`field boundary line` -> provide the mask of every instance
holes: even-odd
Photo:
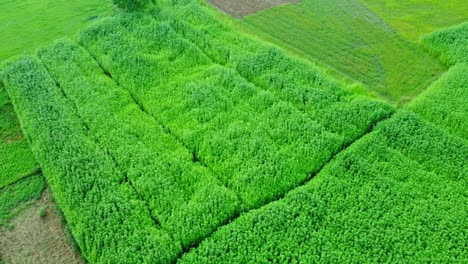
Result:
[[[23,180],[37,176],[41,175],[42,171],[42,169],[40,166],[36,166],[33,170],[29,172],[24,174],[19,178],[10,183],[9,183],[5,185],[0,188],[0,192],[2,192],[2,191],[10,186],[14,185]]]
[[[347,144],[344,144],[340,149],[340,150],[333,154],[324,164],[314,171],[310,173],[309,177],[297,186],[291,189],[285,193],[280,195],[279,198],[262,205],[258,207],[250,209],[250,210],[243,212],[237,216],[229,220],[227,224],[218,227],[208,236],[203,239],[196,245],[191,247],[186,250],[183,250],[181,254],[175,263],[177,263],[184,255],[197,248],[206,240],[213,236],[217,231],[232,222],[236,220],[243,215],[249,213],[254,210],[258,210],[273,203],[277,202],[285,198],[289,194],[299,188],[301,188],[307,184],[311,181],[322,171],[324,167],[330,163],[341,153],[345,151],[352,145],[372,132],[376,126],[380,123],[392,118],[396,113],[395,111],[387,116],[378,121],[374,123],[368,128],[364,134],[352,141]]]
[[[222,183],[210,167],[199,158],[196,150],[192,150],[178,137],[161,121],[155,116],[149,113],[145,108],[141,102],[137,100],[133,94],[121,85],[114,79],[112,75],[87,48],[79,44],[88,54],[89,54],[98,65],[105,75],[120,89],[129,95],[133,102],[140,110],[144,114],[156,122],[162,129],[164,133],[171,137],[184,148],[192,155],[192,164],[197,164],[206,169],[210,173],[212,174],[214,178],[218,181],[219,185],[224,187],[230,191],[234,194],[241,205],[243,204],[243,201],[239,194],[230,188],[225,184]],[[237,210],[234,215],[234,216],[238,215],[240,210]],[[230,219],[226,220],[230,222]]]

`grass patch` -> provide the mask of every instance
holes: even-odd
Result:
[[[41,196],[41,194],[44,189],[46,184],[43,176],[39,174],[21,180],[14,184],[5,187],[0,189],[0,227],[9,221],[8,220],[17,215],[24,209],[28,207],[31,203],[33,199],[38,200]]]
[[[465,0],[448,0],[444,1],[434,0],[415,0],[409,1],[387,0],[361,0],[362,3],[395,29],[406,38],[415,42],[419,41],[420,37],[425,34],[466,21],[468,12],[468,6]]]
[[[25,139],[20,140],[12,142],[8,144],[0,144],[0,171],[2,172],[0,175],[0,188],[16,181],[17,180],[35,173],[40,169],[37,164],[29,146]]]
[[[112,5],[110,0],[79,0],[75,1],[59,0],[28,0],[24,1],[12,0],[0,0],[0,9],[3,13],[0,17],[0,34],[2,37],[2,45],[0,45],[0,62],[12,56],[20,54],[35,49],[48,43],[61,36],[66,35],[71,37],[75,37],[79,29],[91,23],[96,17],[110,13],[112,9]]]

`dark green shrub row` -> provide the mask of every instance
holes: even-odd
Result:
[[[293,191],[283,199],[243,215],[232,223],[221,228],[197,248],[184,255],[180,263],[379,263],[383,262],[402,263],[424,262],[443,263],[461,263],[467,258],[466,247],[467,235],[466,231],[467,175],[468,145],[459,138],[450,135],[410,113],[400,112],[390,119],[380,123],[375,130],[352,145],[324,168],[317,177],[306,185]]]
[[[112,160],[87,134],[87,130],[70,103],[64,96],[37,57],[27,56],[8,64],[2,73],[2,79],[18,114],[26,136],[50,186],[56,200],[65,215],[71,230],[85,257],[90,263],[166,263],[174,259],[181,250],[180,246],[174,243],[168,235],[156,226],[143,202],[139,199],[121,171],[116,168]]]
[[[198,158],[215,172],[227,186],[239,194],[246,209],[254,208],[275,199],[305,181],[344,145],[367,131],[372,124],[390,114],[393,109],[388,105],[359,96],[348,102],[337,94],[348,94],[339,85],[328,81],[325,76],[321,77],[328,85],[311,84],[317,92],[310,99],[309,105],[321,105],[314,115],[300,108],[298,104],[275,91],[270,85],[255,85],[234,69],[220,65],[196,45],[174,30],[169,21],[158,21],[145,14],[131,14],[110,18],[88,29],[81,35],[80,43],[88,49],[121,86],[127,90],[145,110],[157,119],[191,150],[196,154]],[[283,57],[293,70],[306,65],[296,64],[278,52],[280,63]],[[284,77],[294,83],[307,83],[301,79],[296,82],[292,74]],[[306,68],[304,75],[309,73],[318,74],[314,68]],[[256,69],[256,73],[261,77],[263,69]],[[334,124],[331,118],[338,118]],[[289,93],[294,92],[292,85]],[[351,131],[346,133],[338,130]]]
[[[197,242],[208,235],[217,227],[232,218],[239,208],[239,202],[235,194],[219,184],[217,178],[198,163],[193,162],[192,154],[171,136],[164,132],[163,128],[149,115],[141,111],[128,92],[119,87],[107,76],[93,59],[83,48],[68,40],[64,39],[56,42],[53,46],[40,50],[39,55],[53,77],[60,85],[64,93],[76,106],[81,117],[98,143],[107,150],[135,188],[137,192],[148,204],[153,214],[161,223],[162,228],[166,230],[185,247]]]

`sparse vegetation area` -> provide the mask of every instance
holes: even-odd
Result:
[[[468,141],[467,51],[468,29],[466,23],[451,25],[467,18],[462,15],[426,26],[431,9],[417,10],[414,2],[394,7],[392,1],[303,1],[287,4],[283,1],[119,1],[94,3],[72,3],[87,9],[69,21],[80,21],[65,32],[48,30],[46,35],[63,37],[53,41],[30,41],[29,54],[9,59],[0,65],[0,262],[43,262],[78,263],[80,255],[88,263],[334,263],[415,262],[458,263],[466,260],[466,222]],[[26,10],[48,6],[34,2],[18,14],[0,18],[8,21],[27,14]],[[416,27],[412,28],[399,24],[406,11]],[[461,14],[449,7],[455,0],[440,8],[442,13]],[[399,18],[392,12],[383,15],[382,7],[404,11]],[[9,41],[0,52],[18,54]],[[92,13],[102,17],[92,17],[93,23],[77,19]],[[230,18],[211,7],[210,3],[238,18]],[[9,8],[21,4],[14,1],[3,4]],[[51,193],[60,212],[54,213]],[[452,26],[420,37],[433,29]],[[443,5],[427,1],[431,8]],[[32,241],[22,242],[29,233]],[[49,22],[54,16],[44,13]]]

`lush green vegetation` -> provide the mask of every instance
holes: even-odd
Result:
[[[26,140],[23,136],[21,130],[16,114],[6,92],[2,86],[0,86],[0,173],[0,188],[15,182],[24,177],[37,173],[38,169],[35,159]]]
[[[423,36],[422,41],[432,50],[437,54],[441,56],[441,58],[451,64],[462,63],[468,63],[468,22],[459,25],[438,31],[432,33],[427,35]]]
[[[31,146],[53,192],[56,200],[65,215],[73,235],[87,260],[91,262],[131,263],[142,262],[168,262],[178,253],[179,247],[172,239],[156,225],[144,203],[140,200],[124,174],[116,168],[113,159],[89,137],[85,126],[78,116],[71,103],[64,96],[39,60],[35,57],[27,56],[9,64],[3,71],[2,78],[18,113],[25,135],[31,140]]]
[[[446,73],[427,90],[408,105],[408,108],[419,114],[426,119],[446,129],[450,132],[463,138],[468,139],[468,124],[467,120],[468,114],[468,65],[463,63],[451,67],[447,73]]]
[[[0,17],[0,33],[2,40],[0,47],[0,61],[15,55],[21,54],[27,51],[33,50],[49,43],[57,38],[65,35],[75,37],[80,29],[99,16],[110,12],[112,5],[111,0],[76,0],[72,1],[64,0],[30,0],[26,1],[8,0],[0,0],[0,9],[2,14]]]
[[[0,188],[0,227],[6,223],[13,217],[19,213],[34,199],[39,199],[43,190],[45,187],[45,181],[42,175],[39,174],[20,180],[15,184]]]
[[[391,262],[462,262],[466,257],[466,231],[467,174],[466,159],[468,155],[468,144],[421,120],[412,114],[399,113],[392,118],[379,124],[373,132],[367,135],[340,154],[320,172],[316,178],[303,187],[292,191],[286,198],[245,214],[232,223],[219,229],[215,234],[182,258],[181,263],[266,263],[270,262],[287,263],[347,263],[351,261],[360,263]]]
[[[39,169],[37,165],[34,157],[32,153],[26,140],[22,138],[21,140],[12,142],[7,144],[1,143],[0,146],[0,188],[15,182],[20,179],[27,176],[37,173]]]
[[[240,23],[240,27],[247,31],[259,36],[310,60],[323,65],[352,80],[357,81],[386,98],[401,105],[408,101],[425,89],[444,71],[445,67],[437,59],[430,55],[421,47],[401,37],[387,24],[357,1],[320,1],[304,0],[299,3],[269,9],[244,18]]]
[[[39,51],[39,55],[53,77],[59,84],[65,95],[76,107],[91,136],[110,154],[118,167],[122,170],[141,199],[145,201],[154,216],[165,230],[185,247],[197,242],[209,234],[217,227],[233,217],[238,209],[239,203],[235,194],[219,184],[216,177],[198,163],[194,163],[192,154],[171,136],[165,132],[159,123],[141,110],[128,93],[114,83],[83,48],[67,40],[61,40],[51,47]]]
[[[150,2],[154,2],[154,0],[113,0],[113,3],[118,7],[126,11],[133,11],[142,10],[146,7],[147,7]]]
[[[96,58],[117,83],[130,92],[142,109],[154,117],[169,131],[195,154],[197,159],[214,171],[223,183],[239,195],[246,209],[258,207],[281,196],[290,189],[303,183],[335,153],[367,131],[373,123],[392,113],[391,107],[382,102],[348,92],[337,84],[329,80],[314,68],[286,57],[275,48],[258,46],[257,52],[252,54],[237,54],[233,52],[227,57],[218,57],[221,62],[217,63],[199,47],[197,41],[211,41],[212,51],[225,50],[224,46],[215,46],[218,40],[228,41],[223,38],[225,34],[233,33],[214,29],[200,39],[192,38],[188,34],[199,32],[197,28],[188,28],[186,23],[177,19],[178,15],[186,17],[189,10],[191,19],[204,11],[195,5],[189,7],[157,11],[153,14],[158,21],[147,15],[122,15],[104,20],[83,32],[80,41]],[[237,67],[223,67],[220,63],[229,64],[230,60],[236,61]],[[279,75],[286,68],[296,69],[289,74]],[[244,46],[256,44],[243,37]],[[188,37],[182,36],[173,26],[184,32]],[[257,80],[258,86],[248,80]],[[179,12],[177,16],[167,12]],[[270,74],[264,75],[266,67]],[[278,67],[271,67],[274,62]]]
[[[441,56],[441,58],[449,63],[454,64],[446,73],[425,92],[408,105],[408,108],[419,114],[427,120],[446,129],[450,132],[463,138],[468,139],[468,125],[466,121],[468,114],[468,75],[468,22],[432,33],[422,37],[425,44],[435,53]]]
[[[64,38],[29,55],[8,62],[0,71],[0,85],[5,86],[11,98],[0,88],[1,123],[0,169],[9,173],[0,177],[0,206],[0,224],[13,215],[12,207],[40,194],[45,184],[40,176],[21,178],[34,172],[35,162],[27,147],[29,143],[84,258],[91,263],[227,263],[366,262],[455,262],[466,259],[466,223],[468,145],[466,139],[466,64],[458,63],[404,110],[397,110],[358,84],[350,86],[334,80],[308,61],[289,56],[281,49],[243,34],[198,0],[162,1],[143,11],[126,13],[133,8],[120,6],[122,11],[98,21],[85,29],[75,41]],[[402,38],[358,1],[304,2],[271,9],[232,24],[270,38],[285,47],[303,49],[303,53],[401,104],[420,92],[445,69],[437,57],[439,53],[449,63],[464,61],[465,25],[434,33],[423,39],[434,54],[429,54],[418,45]],[[26,138],[21,137],[19,121],[14,118],[13,103]]]
[[[419,41],[420,37],[431,32],[463,22],[467,20],[468,6],[465,0],[447,0],[443,1],[435,0],[413,0],[409,1],[387,0],[361,0],[362,3],[396,30],[405,37],[415,42]]]

